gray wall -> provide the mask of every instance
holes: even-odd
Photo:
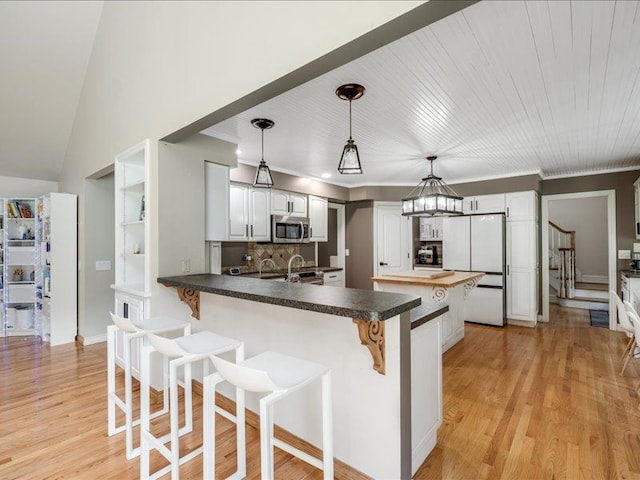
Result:
[[[372,290],[372,283],[370,279],[373,275],[373,260],[374,256],[373,247],[374,238],[373,223],[373,201],[351,202],[347,204],[345,217],[346,227],[346,247],[351,253],[346,259],[346,287]]]
[[[303,177],[277,172],[272,170],[272,175],[274,182],[274,188],[306,194],[310,194],[328,198],[339,203],[346,201],[349,197],[349,190],[348,188],[313,180]],[[244,164],[238,164],[237,168],[231,169],[230,176],[231,181],[243,183],[252,184],[255,177],[256,167]]]
[[[84,298],[92,300],[79,306],[82,312],[79,318],[79,335],[87,339],[96,336],[105,336],[108,325],[112,323],[108,313],[114,309],[114,294],[110,286],[115,283],[115,210],[114,187],[114,174],[110,173],[102,178],[84,181],[84,199],[89,207],[85,210],[92,213],[85,218],[85,256],[84,281],[80,282],[84,289]],[[111,270],[95,271],[95,261],[106,260],[111,261]]]
[[[330,266],[330,256],[337,256],[337,210],[334,208],[328,208],[328,222],[327,220],[328,228],[327,234],[328,242],[318,242],[318,266]]]
[[[158,163],[158,187],[163,194],[159,196],[159,257],[158,274],[162,276],[182,274],[182,261],[190,261],[190,273],[202,273],[206,272],[205,259],[205,211],[204,198],[205,188],[204,161],[233,166],[236,164],[235,144],[198,134],[178,144],[159,142]]]
[[[603,197],[595,197],[591,198],[556,200],[549,202],[549,220],[565,230],[575,231],[576,251],[576,269],[583,275],[595,275],[608,277],[608,269],[607,246],[608,238],[606,226],[607,216],[607,199]]]
[[[635,239],[634,223],[635,219],[633,189],[633,183],[640,175],[640,170],[622,172],[547,180],[542,182],[542,195],[546,195],[605,190],[616,190],[616,224],[617,250],[624,249],[632,250]],[[618,270],[629,269],[629,260],[618,260],[617,266]]]

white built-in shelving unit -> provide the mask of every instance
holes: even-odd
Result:
[[[3,283],[2,297],[3,301],[3,336],[31,335],[35,334],[35,258],[35,198],[5,198],[3,202]]]

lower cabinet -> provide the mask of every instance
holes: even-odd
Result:
[[[115,292],[115,314],[127,318],[135,322],[143,319],[145,310],[145,298],[121,292]],[[139,379],[140,354],[137,342],[133,342],[131,355],[132,359],[132,374]],[[116,360],[119,365],[124,367],[123,354],[123,337],[122,332],[118,331],[116,335]]]
[[[537,314],[536,281],[536,270],[511,268],[507,277],[507,318],[510,319],[531,322],[535,322]]]
[[[324,285],[332,286],[345,287],[345,283],[344,270],[340,271],[325,272],[324,277]]]

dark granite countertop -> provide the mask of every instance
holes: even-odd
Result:
[[[373,321],[380,321],[388,319],[419,306],[422,300],[419,296],[413,295],[344,288],[326,287],[314,285],[264,281],[260,279],[236,276],[209,274],[188,275],[157,278],[158,282],[166,286],[179,287],[258,302],[334,315]]]
[[[438,317],[449,311],[449,307],[447,304],[434,306],[429,304],[423,304],[418,307],[411,310],[411,329],[417,328],[425,323]]]
[[[640,278],[640,270],[622,270],[620,273],[628,278]]]
[[[281,269],[271,270],[263,269],[261,276],[259,278],[259,271],[244,272],[233,276],[240,276],[267,279],[285,278],[288,274],[288,269]],[[344,269],[340,267],[303,267],[301,268],[292,268],[291,273],[313,272],[328,272],[341,271]]]

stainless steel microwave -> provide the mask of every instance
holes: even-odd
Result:
[[[305,217],[286,216],[276,215],[272,215],[271,231],[272,239],[272,243],[309,243],[310,241],[309,235],[310,231],[309,226],[309,218]]]

